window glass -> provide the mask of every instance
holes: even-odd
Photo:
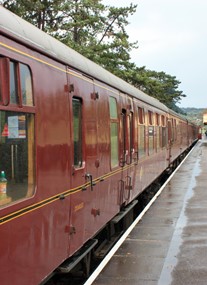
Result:
[[[138,113],[139,123],[142,124],[144,123],[144,109],[140,107],[138,107]]]
[[[24,65],[25,64],[20,64],[20,75],[21,85],[22,103],[23,105],[32,106],[33,106],[32,85],[31,78],[31,74],[29,69],[28,66]]]
[[[165,118],[163,114],[161,117],[161,122],[162,126],[165,126]]]
[[[34,144],[34,114],[30,114],[7,111],[0,111],[0,175],[0,206],[5,205],[24,198],[32,196],[34,192],[35,182],[35,167]]]
[[[116,99],[112,97],[110,97],[110,118],[113,119],[117,119],[117,108]]]
[[[160,148],[160,128],[158,125],[156,128],[156,142],[157,152]]]
[[[111,166],[114,167],[118,165],[118,124],[116,123],[111,123]]]
[[[109,100],[110,112],[110,128],[111,146],[111,167],[119,166],[118,165],[118,127],[118,116],[116,99],[112,97],[111,96]]]
[[[72,102],[73,114],[73,127],[74,145],[74,166],[77,167],[81,167],[82,165],[83,158],[82,157],[82,103],[81,99],[77,98],[73,98]]]
[[[139,158],[143,157],[144,155],[145,157],[145,126],[143,125],[139,125],[138,128],[138,144]]]
[[[161,127],[161,146],[162,148],[166,146],[167,140],[166,127]]]
[[[148,130],[149,142],[149,155],[151,155],[154,151],[154,127],[152,126],[148,126]]]
[[[16,69],[16,65],[15,63],[10,61],[10,104],[18,104],[18,97],[17,80]]]
[[[160,115],[156,113],[156,125],[159,126],[160,124]]]
[[[148,119],[149,125],[153,125],[153,115],[152,111],[148,111]]]
[[[177,123],[175,118],[174,121],[174,140],[177,141]]]

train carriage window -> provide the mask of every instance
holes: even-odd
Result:
[[[138,107],[138,125],[138,150],[139,158],[141,158],[145,156],[146,152],[146,148],[145,137],[146,139],[145,132],[145,128],[144,121],[145,123],[144,112],[144,108]]]
[[[166,127],[162,127],[161,136],[161,146],[162,148],[166,146],[167,142],[167,138]]]
[[[22,103],[23,105],[32,106],[33,106],[32,86],[31,77],[31,73],[29,67],[23,64],[20,64],[20,77],[21,85]]]
[[[160,142],[161,148],[164,148],[166,146],[167,142],[167,138],[166,127],[166,122],[165,117],[163,114],[161,117],[161,126],[162,124],[160,131]]]
[[[7,109],[1,110],[0,113],[0,206],[3,206],[33,196],[35,185],[35,156],[34,133],[34,127],[35,109],[33,108],[32,77],[28,66],[11,60],[8,58],[1,58],[1,79],[7,79],[7,84],[2,83],[1,88],[4,87],[4,93],[1,99],[1,104],[5,105]],[[30,110],[24,108],[22,100],[24,96],[24,105],[32,107]],[[16,111],[11,110],[11,106],[13,110],[13,105],[17,105],[15,107]]]
[[[156,114],[156,144],[157,152],[160,148],[160,116],[157,112]]]
[[[154,121],[153,123],[153,112],[152,111],[148,111],[148,119],[149,125],[153,125]]]
[[[162,126],[165,126],[165,116],[163,114],[161,117],[161,122]]]
[[[34,114],[24,113],[20,112],[6,111],[0,111],[0,163],[1,161],[0,168],[1,175],[0,180],[0,206],[2,206],[18,200],[32,196],[34,192],[35,180],[34,153]],[[6,181],[2,182],[1,179],[5,175]]]
[[[24,64],[16,62],[10,61],[10,104],[21,105],[29,106],[33,106],[32,83],[31,77],[32,78],[30,70],[28,66]]]
[[[160,124],[160,116],[157,112],[156,114],[156,125],[159,126]]]
[[[110,129],[111,147],[111,167],[119,166],[118,165],[118,116],[116,99],[114,97],[110,97],[109,103],[110,111]]]
[[[139,123],[142,124],[144,123],[144,108],[138,107],[138,113]]]
[[[151,155],[154,151],[154,125],[153,127],[154,122],[153,117],[153,113],[152,111],[148,111],[148,125],[149,123],[148,130],[148,141],[149,151],[149,155]]]
[[[18,104],[18,94],[17,77],[17,64],[11,61],[10,62],[10,104]]]
[[[175,118],[174,121],[174,140],[177,141],[177,123]]]
[[[10,62],[8,58],[0,56],[0,104],[7,106],[9,102],[9,96],[10,82],[9,78]]]
[[[79,98],[75,98],[75,96],[72,100],[73,118],[73,123],[74,149],[74,167],[79,168],[77,167],[82,167],[83,158],[82,155],[82,100]]]

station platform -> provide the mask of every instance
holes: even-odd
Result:
[[[127,238],[92,284],[95,285],[115,285],[119,284],[136,285],[207,285],[207,140],[204,139],[199,141],[168,183],[167,183],[154,204],[149,209],[141,220],[131,232]]]

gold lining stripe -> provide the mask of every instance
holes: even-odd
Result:
[[[0,45],[4,47],[17,53],[32,59],[36,61],[44,64],[48,66],[53,67],[53,68],[63,72],[67,74],[69,74],[79,78],[87,82],[91,82],[92,81],[88,79],[83,75],[85,74],[79,74],[76,72],[68,71],[67,67],[69,66],[66,63],[65,65],[66,69],[63,69],[57,66],[47,62],[47,61],[42,60],[36,57],[24,52],[20,50],[10,46],[2,42],[0,42]],[[100,87],[117,95],[125,95],[106,87],[93,81],[93,84],[98,87]]]
[[[0,217],[0,225],[4,224],[8,222],[24,215],[31,212],[41,208],[53,202],[61,199],[61,196],[66,197],[84,190],[82,188],[86,188],[90,187],[90,183],[88,182],[84,184],[72,189],[57,194],[51,197],[41,201],[9,214],[2,217]],[[65,65],[66,69],[61,68],[57,66],[45,61],[38,58],[6,44],[2,42],[0,42],[0,46],[1,46],[17,53],[41,63],[51,67],[64,73],[72,75],[81,79],[87,82],[91,82],[92,81],[83,75],[76,72],[69,71],[67,68],[69,66]],[[136,163],[132,163],[132,164],[117,169],[100,177],[93,180],[93,182],[98,183],[102,182],[102,180],[109,178],[112,176],[117,174],[130,168],[135,165],[136,165]],[[122,95],[120,96],[125,97],[126,95],[121,93],[121,92],[115,90],[115,91],[109,88],[97,83],[93,81],[93,84],[104,89],[109,91],[117,95]]]
[[[90,186],[90,182],[88,182],[84,184],[66,191],[59,193],[53,196],[39,202],[26,207],[4,216],[0,218],[0,225],[4,224],[10,221],[20,217],[34,211],[52,203],[52,202],[63,199],[66,197],[84,190],[81,188],[89,188]],[[94,179],[93,182],[100,183],[101,183],[103,179],[106,179],[121,172],[126,170],[136,165],[136,163],[132,163],[132,164],[126,166],[122,168],[117,169],[112,172],[106,174]]]

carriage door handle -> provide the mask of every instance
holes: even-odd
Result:
[[[93,186],[97,185],[96,184],[95,181],[93,184],[93,181],[92,174],[88,173],[86,173],[85,176],[86,179],[89,179],[90,183],[91,191],[93,191]]]

